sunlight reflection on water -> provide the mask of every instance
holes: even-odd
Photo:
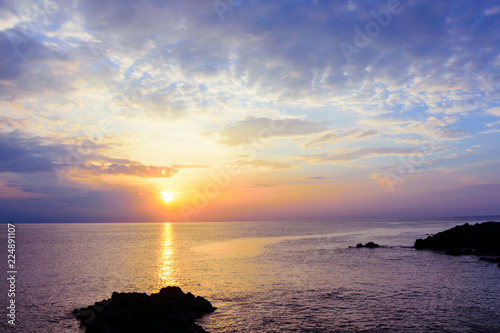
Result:
[[[78,323],[70,312],[75,308],[89,305],[111,296],[112,291],[154,293],[167,285],[177,285],[187,292],[206,297],[219,310],[200,319],[199,323],[209,332],[349,332],[386,330],[391,332],[458,331],[464,327],[469,331],[500,331],[498,303],[500,299],[498,267],[471,257],[451,257],[429,251],[416,251],[410,247],[416,238],[456,225],[456,221],[414,221],[395,225],[391,223],[279,222],[120,224],[19,225],[19,297],[19,332],[78,332]],[[383,247],[377,250],[349,248],[357,242],[379,242]],[[0,332],[7,328],[0,322]]]
[[[274,243],[292,240],[307,239],[326,239],[343,235],[354,235],[359,233],[357,232],[347,232],[345,233],[329,233],[317,235],[284,236],[282,237],[257,237],[241,238],[228,241],[214,242],[207,244],[198,246],[193,250],[203,253],[226,257],[253,257],[261,254],[265,250],[265,246],[270,245]]]
[[[176,260],[174,250],[174,241],[175,237],[173,228],[172,223],[163,223],[161,232],[162,234],[160,242],[160,259],[158,277],[158,289],[167,286],[175,285],[176,281],[175,276],[176,266],[175,268]]]

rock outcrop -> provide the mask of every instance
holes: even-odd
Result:
[[[500,222],[495,222],[491,221],[489,222],[479,223],[474,225],[466,224],[455,227],[428,237],[424,239],[416,239],[414,246],[417,249],[423,249],[444,250],[451,255],[465,255],[469,254],[484,255],[500,255]]]
[[[189,333],[194,332],[200,333],[207,332],[193,321],[207,313],[213,312],[216,308],[205,298],[188,293],[184,293],[179,287],[171,287],[162,288],[158,293],[149,296],[144,293],[113,293],[110,299],[104,300],[86,308],[75,309],[73,312],[86,328],[85,333],[104,332],[135,332]]]
[[[480,257],[479,259],[483,261],[486,261],[492,263],[496,263],[500,264],[500,257],[495,258],[485,257]]]
[[[376,248],[380,247],[380,245],[373,242],[369,242],[364,245],[361,243],[357,244],[356,247],[357,248],[364,248],[362,247],[371,248]]]

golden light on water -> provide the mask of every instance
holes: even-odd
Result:
[[[175,264],[174,241],[174,234],[173,225],[170,223],[164,223],[162,227],[162,235],[160,239],[160,254],[159,273],[158,277],[159,289],[166,286],[175,285]]]

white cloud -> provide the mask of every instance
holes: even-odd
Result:
[[[413,148],[377,147],[379,148],[340,149],[333,149],[325,153],[313,155],[306,155],[298,156],[299,159],[306,161],[312,164],[320,164],[331,163],[335,164],[347,162],[362,158],[366,158],[374,156],[403,155],[411,156],[416,155],[423,155],[427,153],[423,149]]]
[[[330,144],[336,143],[345,140],[353,141],[358,140],[366,139],[378,134],[380,130],[374,129],[368,129],[359,128],[355,129],[345,129],[329,130],[317,137],[303,140],[301,144],[302,148],[321,147]]]
[[[488,109],[486,112],[489,114],[497,116],[500,116],[500,107],[495,107]]]
[[[284,169],[293,167],[292,165],[287,163],[274,161],[259,159],[255,159],[257,160],[252,160],[248,161],[242,160],[236,162],[237,165],[245,166],[249,166],[255,168],[262,168],[275,170],[280,169]]]
[[[246,144],[253,141],[265,141],[272,137],[296,137],[324,131],[326,128],[326,123],[317,121],[285,118],[287,119],[275,119],[262,117],[258,118],[250,116],[243,120],[228,125],[221,130],[208,132],[204,135],[211,136],[215,136],[219,143],[227,145],[237,145]]]

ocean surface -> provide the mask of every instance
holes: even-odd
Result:
[[[16,230],[16,324],[14,328],[7,324],[7,225],[0,224],[0,253],[3,258],[0,300],[1,315],[0,332],[84,332],[70,311],[110,297],[113,291],[152,293],[167,285],[180,286],[184,291],[206,297],[218,309],[197,322],[210,332],[500,332],[500,270],[496,265],[478,260],[475,256],[449,256],[431,251],[412,249],[414,240],[461,224],[500,220],[499,216],[491,217],[377,221],[171,223],[113,224],[16,224]],[[358,249],[348,247],[369,241],[380,243],[382,249]]]

